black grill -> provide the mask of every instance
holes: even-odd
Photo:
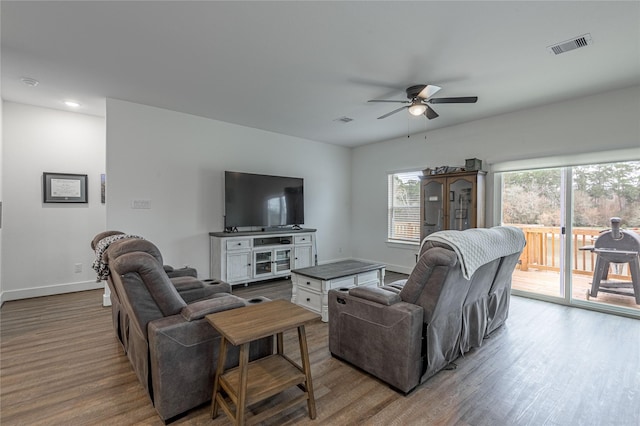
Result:
[[[620,229],[621,218],[613,217],[611,221],[611,229],[600,234],[597,239],[594,246],[585,247],[581,249],[590,250],[597,255],[591,291],[586,296],[597,297],[598,291],[634,297],[636,304],[640,304],[640,235],[630,231]],[[628,263],[632,282],[617,282],[608,280],[609,267],[611,263],[617,264]]]

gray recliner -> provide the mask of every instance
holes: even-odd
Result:
[[[210,400],[218,355],[220,336],[204,317],[208,314],[249,305],[249,301],[224,292],[213,293],[198,301],[186,302],[167,275],[158,259],[150,253],[157,249],[151,242],[140,239],[127,239],[108,250],[110,275],[113,285],[119,296],[125,324],[123,332],[126,336],[127,346],[127,356],[140,382],[147,392],[159,416],[165,421]],[[265,338],[251,344],[250,359],[255,359],[272,353],[272,338]],[[238,348],[231,346],[228,350],[226,369],[238,365]]]
[[[354,365],[386,382],[396,389],[406,393],[444,368],[465,352],[481,346],[484,338],[505,322],[508,315],[511,276],[525,243],[524,236],[519,229],[508,227],[496,227],[489,229],[477,229],[462,231],[441,231],[425,239],[421,248],[419,259],[408,279],[395,282],[381,288],[361,287],[330,291],[328,296],[329,318],[329,347],[333,355]]]
[[[187,302],[197,301],[216,293],[231,293],[231,286],[227,283],[215,279],[201,280],[197,279],[197,270],[188,267],[176,269],[169,265],[164,265],[162,255],[155,245],[137,237],[128,235],[120,231],[105,231],[96,235],[91,242],[91,247],[99,257],[94,264],[94,268],[98,269],[97,262],[108,268],[109,261],[115,259],[125,253],[136,251],[144,251],[153,256],[162,267],[181,297]],[[128,346],[126,328],[128,323],[127,314],[122,310],[119,294],[113,283],[111,277],[108,273],[105,279],[109,287],[113,325],[116,336],[126,354]],[[121,239],[110,238],[115,236]]]

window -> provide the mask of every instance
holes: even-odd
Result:
[[[388,240],[407,242],[420,242],[420,181],[421,171],[411,171],[413,172],[393,173],[388,174]]]

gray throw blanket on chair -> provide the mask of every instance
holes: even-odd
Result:
[[[98,280],[106,280],[109,275],[109,270],[108,265],[104,262],[103,257],[104,253],[113,242],[124,239],[130,239],[132,238],[143,239],[142,237],[134,235],[126,234],[116,234],[104,238],[100,240],[96,246],[95,251],[96,258],[93,263],[92,268],[96,271]]]
[[[425,237],[424,241],[433,241],[448,244],[457,255],[464,278],[468,280],[479,267],[493,260],[522,250],[525,245],[524,233],[518,228],[507,226],[498,226],[489,229],[483,228],[468,229],[463,231],[449,230],[436,232]]]

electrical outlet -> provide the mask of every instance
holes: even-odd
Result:
[[[76,263],[74,266],[74,272],[77,273],[81,273],[83,268],[83,267],[82,263]]]

